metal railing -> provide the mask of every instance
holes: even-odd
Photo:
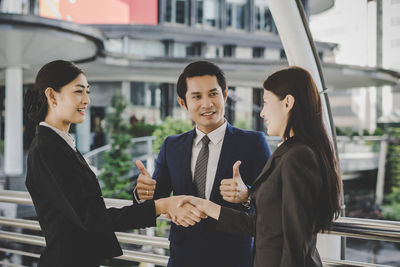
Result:
[[[400,222],[374,220],[366,219],[341,217],[334,222],[332,231],[329,234],[349,237],[396,242],[400,242]],[[142,235],[138,234],[116,232],[119,242],[128,244],[143,245],[148,245],[159,248],[169,248],[169,242],[167,238]],[[117,258],[120,259],[130,261],[151,263],[163,266],[167,265],[168,260],[167,256],[130,250],[123,250],[123,255]],[[45,246],[45,242],[44,237],[13,232],[5,231],[0,231],[0,239],[12,241],[18,243],[28,244],[38,246]],[[0,202],[4,202],[28,205],[33,205],[33,204],[28,192],[0,190]],[[0,225],[37,231],[39,231],[40,227],[37,221],[30,220],[0,217]],[[323,259],[324,266],[335,267],[339,266],[382,267],[385,265],[380,265],[340,260]],[[111,199],[105,199],[107,207],[119,207],[127,205],[131,205],[131,201],[127,200]],[[30,257],[38,257],[39,255],[27,252],[14,250],[9,250],[7,252]],[[4,265],[8,267],[14,265]]]

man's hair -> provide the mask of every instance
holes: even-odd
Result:
[[[177,83],[177,92],[179,97],[184,100],[186,106],[186,101],[187,83],[186,79],[189,78],[206,75],[215,76],[219,85],[223,93],[226,88],[226,81],[224,72],[216,65],[210,62],[206,61],[197,61],[187,65],[179,77]]]

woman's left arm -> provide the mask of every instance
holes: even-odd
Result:
[[[281,173],[282,177],[282,217],[283,249],[280,267],[287,267],[292,266],[301,267],[306,267],[305,262],[314,233],[315,209],[314,209],[321,186],[322,182],[320,168],[315,153],[307,146],[292,147],[282,159],[283,161]]]

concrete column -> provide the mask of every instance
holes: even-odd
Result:
[[[91,124],[90,107],[88,107],[85,113],[85,119],[83,123],[77,124],[76,125],[76,144],[78,149],[81,153],[85,153],[90,151],[91,139],[91,133],[90,128]]]
[[[129,120],[131,114],[130,114],[129,110],[129,106],[131,103],[131,85],[130,81],[123,81],[121,85],[121,93],[124,98],[125,98],[127,104],[127,108],[122,114],[123,118],[127,120]]]
[[[129,104],[131,100],[131,92],[130,81],[123,81],[121,85],[121,93],[124,97]]]
[[[5,133],[4,161],[5,176],[15,176],[23,174],[23,87],[23,75],[21,67],[10,67],[6,69],[5,78]]]

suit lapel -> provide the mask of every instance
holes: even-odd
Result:
[[[293,142],[295,138],[291,138],[283,143],[277,148],[269,159],[264,167],[251,186],[253,190],[256,185],[266,177],[268,176],[270,171],[272,170],[274,165],[273,165],[275,160],[280,157],[286,152]]]
[[[227,171],[228,168],[232,168],[234,165],[230,166],[231,160],[234,154],[234,151],[236,147],[237,142],[234,142],[235,136],[232,126],[227,122],[227,127],[224,138],[219,159],[216,173],[212,189],[210,196],[210,200],[215,199],[217,193],[219,193],[219,187],[222,179],[228,178],[230,177],[222,177]]]
[[[275,155],[272,155],[269,159],[260,173],[254,181],[251,186],[252,189],[256,186],[261,179],[261,178],[266,176],[271,168],[274,160],[275,159]]]
[[[62,137],[58,135],[55,131],[48,127],[39,125],[36,129],[36,133],[42,134],[43,135],[47,137],[45,138],[50,138],[52,139],[61,145],[64,151],[71,157],[75,160],[76,160],[80,163],[86,168],[88,168],[92,173],[92,171],[88,164],[84,158],[80,153],[79,151],[75,152],[67,143]]]
[[[188,132],[183,144],[181,147],[182,150],[178,153],[175,155],[180,155],[178,156],[182,157],[180,161],[178,161],[182,163],[182,180],[184,183],[185,192],[189,192],[190,194],[195,195],[197,194],[196,188],[193,182],[193,179],[191,169],[191,163],[192,151],[193,141],[196,135],[194,128],[192,131]]]

